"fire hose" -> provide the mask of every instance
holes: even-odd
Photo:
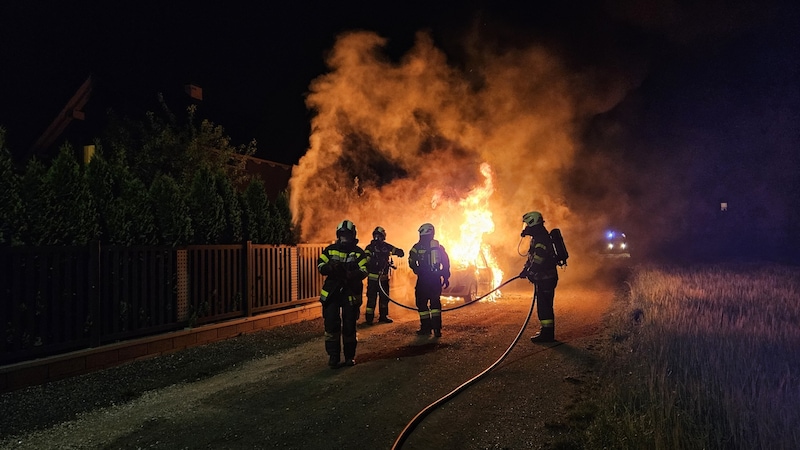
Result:
[[[527,326],[531,317],[537,297],[536,289],[534,287],[534,293],[531,305],[526,318],[516,337],[503,354],[490,366],[474,377],[468,380],[449,393],[427,406],[414,417],[406,426],[397,438],[391,450],[400,449],[410,434],[425,417],[436,408],[445,403],[454,397],[459,393],[478,381],[502,362],[512,350],[519,340]],[[502,284],[495,291],[509,282],[521,277],[517,276]]]
[[[516,279],[521,278],[520,276],[516,276],[504,282],[495,288],[483,295],[477,298],[458,306],[446,309],[442,309],[442,312],[449,311],[457,309],[476,303],[492,294],[505,286]],[[418,309],[415,307],[411,307],[400,303],[391,298],[385,290],[381,282],[381,278],[379,275],[378,280],[378,285],[382,293],[390,302],[403,308],[416,311]]]

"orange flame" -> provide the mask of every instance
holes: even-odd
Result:
[[[454,239],[448,236],[448,227],[445,227],[441,234],[441,241],[445,244],[450,257],[452,270],[463,270],[470,267],[483,268],[488,266],[492,274],[492,284],[485,291],[493,289],[502,283],[503,272],[499,267],[489,245],[483,242],[484,235],[494,232],[495,228],[492,212],[489,205],[490,198],[494,191],[491,166],[487,163],[482,163],[479,170],[485,179],[483,185],[473,188],[459,204],[463,211],[462,220],[458,227],[458,239]],[[501,291],[496,291],[489,299],[499,298]],[[478,292],[481,296],[487,292]]]

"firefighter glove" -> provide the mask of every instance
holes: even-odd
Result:
[[[518,277],[519,278],[527,278],[527,277],[529,273],[527,269],[528,268],[523,268]]]
[[[395,255],[401,258],[404,257],[404,251],[402,249],[398,248],[396,249],[395,250]]]
[[[450,284],[449,282],[449,278],[443,278],[442,285],[443,288],[448,288]]]

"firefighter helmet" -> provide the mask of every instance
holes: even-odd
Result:
[[[354,240],[357,232],[355,224],[349,220],[343,220],[337,227],[336,232],[338,238],[344,234],[351,235]]]
[[[429,223],[425,223],[420,226],[420,227],[418,231],[420,236],[430,235],[433,236],[435,231],[434,226]]]
[[[523,215],[522,220],[526,225],[526,226],[531,227],[539,224],[543,224],[544,222],[543,218],[541,213],[537,211],[532,211]]]
[[[374,239],[375,238],[377,239],[379,236],[380,238],[385,240],[386,238],[386,233],[385,229],[379,226],[374,229],[374,230],[372,234]]]

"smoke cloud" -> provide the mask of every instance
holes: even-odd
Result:
[[[305,242],[328,242],[334,240],[336,224],[346,218],[355,222],[363,245],[376,225],[385,227],[388,241],[407,250],[417,239],[417,228],[426,221],[436,225],[438,239],[446,246],[449,239],[458,239],[458,228],[464,219],[460,201],[487,181],[480,171],[481,163],[489,163],[494,191],[486,205],[491,211],[496,229],[482,238],[493,247],[504,270],[518,271],[523,262],[515,250],[520,245],[521,216],[529,210],[541,210],[549,228],[560,227],[570,245],[571,256],[581,253],[583,238],[597,233],[598,220],[580,216],[569,204],[565,176],[574,166],[578,147],[576,134],[583,120],[616,105],[630,86],[612,81],[608,74],[576,73],[540,45],[501,51],[471,46],[471,62],[456,68],[425,31],[417,34],[414,46],[396,62],[384,54],[387,41],[376,33],[361,31],[340,35],[326,60],[331,71],[312,81],[306,105],[315,111],[309,149],[294,169],[290,185],[292,213]]]

